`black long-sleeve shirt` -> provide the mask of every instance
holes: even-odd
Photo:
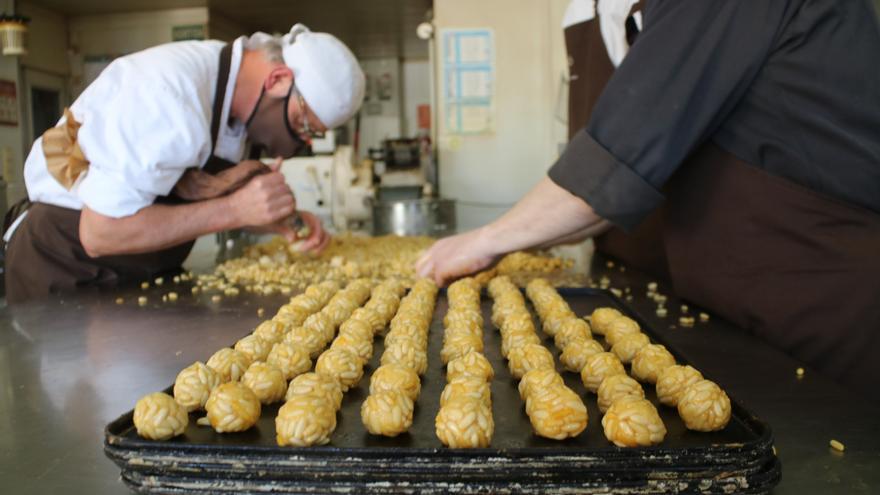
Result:
[[[601,215],[624,229],[632,228],[664,200],[660,188],[691,152],[709,140],[742,160],[818,192],[880,213],[880,23],[869,0],[649,0],[644,11],[644,28],[604,90],[585,129],[576,135],[548,174],[553,181],[588,202]]]

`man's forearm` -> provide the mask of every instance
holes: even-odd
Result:
[[[116,218],[107,217],[84,207],[80,223],[80,239],[87,253],[92,257],[101,256],[152,252],[178,245],[206,234],[239,227],[235,212],[226,196],[214,199],[179,205],[164,205],[158,204],[147,207],[128,217]]]
[[[577,232],[540,244],[534,247],[541,249],[545,249],[562,244],[578,243],[592,237],[598,236],[608,230],[612,225],[611,223],[604,219],[599,222]]]
[[[557,185],[546,177],[510,210],[494,222],[484,227],[483,235],[490,239],[498,255],[518,250],[562,242],[571,236],[585,232],[599,233],[604,227],[604,222],[586,202]]]

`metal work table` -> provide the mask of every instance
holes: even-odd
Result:
[[[254,297],[245,293],[213,303],[208,295],[192,296],[188,286],[167,283],[159,288],[122,290],[117,293],[87,294],[0,309],[0,485],[4,494],[122,494],[128,491],[118,479],[119,469],[102,454],[103,426],[132,407],[140,396],[171,385],[178,371],[196,360],[206,360],[215,350],[231,344],[258,324],[257,307],[264,307],[268,319],[287,297]],[[689,328],[669,328],[677,323],[679,302],[670,296],[668,317],[657,318],[654,304],[645,297],[646,278],[631,270],[609,269],[597,259],[594,278],[608,275],[614,288],[631,287],[634,308],[656,327],[685,357],[773,427],[784,477],[775,494],[880,493],[880,402],[846,390],[808,368],[801,379],[794,371],[803,365],[750,336],[717,319]],[[833,437],[847,445],[844,454],[831,450],[827,444]],[[177,302],[161,303],[161,295],[173,290],[181,295]],[[139,308],[136,297],[147,294],[149,305]],[[122,306],[115,303],[117,296],[125,298]]]

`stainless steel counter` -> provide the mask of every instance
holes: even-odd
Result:
[[[263,305],[268,318],[286,298],[253,298],[244,294],[214,304],[207,295],[194,298],[187,287],[167,284],[161,288],[82,295],[0,309],[0,492],[14,494],[96,494],[128,493],[118,479],[118,468],[102,455],[103,426],[132,407],[140,396],[169,386],[180,369],[233,342],[260,322],[255,309]],[[635,298],[632,304],[647,319],[654,322],[686,357],[774,427],[784,478],[774,494],[880,493],[880,404],[863,395],[848,392],[807,368],[804,378],[798,379],[794,370],[802,365],[736,329],[716,320],[690,328],[668,328],[676,317],[677,301],[669,300],[670,316],[659,320],[644,295],[647,279],[634,272],[607,271],[603,264],[593,273],[609,272],[615,287],[631,286]],[[181,299],[174,303],[161,303],[161,294],[176,289]],[[846,444],[846,453],[836,453],[827,446],[832,437]],[[139,308],[136,297],[148,294],[151,304]],[[126,303],[117,306],[113,299],[123,296]]]

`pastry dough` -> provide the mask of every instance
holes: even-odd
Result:
[[[631,363],[637,352],[650,343],[649,338],[644,334],[640,332],[622,336],[612,347],[611,351],[625,364]]]
[[[183,407],[188,412],[204,408],[211,391],[221,383],[221,377],[213,370],[200,362],[195,363],[185,368],[177,375],[173,390],[174,396],[174,400]]]
[[[285,336],[283,341],[292,345],[298,349],[308,353],[310,358],[314,359],[318,357],[326,345],[324,335],[320,332],[303,326],[291,329]]]
[[[137,401],[134,411],[133,420],[138,435],[149,440],[167,440],[183,433],[188,425],[188,416],[186,408],[178,403],[170,396],[164,393],[156,392],[145,396]]]
[[[365,363],[372,357],[373,351],[373,338],[365,339],[354,337],[350,334],[341,334],[336,337],[331,345],[330,349],[342,349],[352,353],[360,358],[361,361]]]
[[[594,310],[590,317],[590,321],[593,332],[601,335],[605,335],[610,323],[623,315],[616,309],[608,307],[601,307]]]
[[[440,409],[435,419],[435,431],[438,438],[445,446],[452,448],[484,448],[489,446],[494,433],[494,422],[491,407],[483,402],[465,397],[457,397],[454,399],[446,402]]]
[[[510,371],[513,377],[520,380],[526,373],[534,369],[548,368],[555,369],[555,363],[552,354],[543,346],[539,344],[528,344],[523,346],[514,348],[509,352],[508,359],[508,363]]]
[[[731,415],[731,403],[726,393],[716,384],[708,380],[700,380],[687,387],[680,399],[677,406],[679,414],[688,429],[705,432],[721,430],[728,425]]]
[[[612,346],[616,344],[618,340],[627,335],[638,333],[640,333],[640,328],[637,322],[625,316],[621,316],[611,321],[606,327],[605,338],[608,344]]]
[[[301,374],[308,372],[312,366],[312,362],[307,352],[299,350],[295,345],[287,342],[281,342],[272,347],[266,362],[276,367],[283,373],[285,380],[290,380]]]
[[[560,325],[554,337],[554,343],[558,349],[565,349],[569,343],[578,340],[587,340],[592,338],[590,328],[587,322],[578,318],[569,318]]]
[[[242,378],[242,383],[253,391],[262,404],[271,404],[280,401],[285,398],[287,387],[287,382],[282,371],[274,365],[261,362],[255,362],[248,369]]]
[[[569,342],[560,355],[560,361],[567,370],[576,373],[580,373],[586,363],[586,361],[590,356],[606,351],[600,343],[591,339],[577,340]]]
[[[234,349],[246,355],[251,362],[261,361],[265,361],[271,349],[273,344],[254,334],[251,334],[241,339],[235,344]]]
[[[336,426],[336,410],[328,397],[320,394],[294,394],[279,410],[275,420],[276,439],[278,446],[296,446],[301,447],[327,444]]]
[[[587,410],[582,400],[576,393],[564,386],[553,386],[546,389],[529,388],[529,393],[526,400],[526,410],[535,433],[543,437],[559,440],[579,435],[586,428],[588,421],[588,415]]]
[[[382,365],[372,374],[370,382],[370,395],[382,392],[393,391],[401,392],[414,401],[418,398],[421,390],[421,385],[419,377],[414,371],[409,368],[395,364]]]
[[[667,368],[676,364],[674,358],[664,346],[657,344],[650,344],[645,346],[637,352],[631,363],[631,370],[633,377],[640,381],[655,384],[660,373]]]
[[[453,399],[468,398],[475,400],[487,405],[491,405],[491,393],[489,384],[484,380],[477,377],[464,377],[450,381],[444,388],[440,400],[441,407]]]
[[[449,362],[473,351],[478,352],[483,352],[483,343],[482,339],[479,335],[471,334],[458,334],[450,338],[444,338],[444,344],[441,350],[441,359],[444,364],[450,363]]]
[[[518,385],[518,390],[521,398],[524,402],[533,389],[536,390],[546,389],[564,385],[564,381],[561,375],[555,369],[549,368],[534,369],[524,374]]]
[[[254,330],[253,334],[258,336],[267,342],[274,344],[280,342],[283,338],[288,329],[282,321],[269,320],[263,322]]]
[[[341,385],[334,378],[312,372],[299,375],[290,382],[286,396],[286,401],[298,395],[321,395],[326,397],[336,411],[341,407],[343,396]]]
[[[586,362],[580,373],[583,384],[590,391],[595,393],[603,380],[609,376],[617,374],[625,374],[625,370],[619,359],[613,354],[609,352],[602,352],[593,355],[587,358]]]
[[[361,406],[361,419],[368,432],[374,435],[380,435],[394,437],[408,430],[412,424],[412,418],[414,406],[413,400],[405,392],[396,390],[387,390],[375,393],[371,392]]]
[[[380,365],[392,364],[396,364],[407,367],[422,376],[427,370],[427,363],[428,359],[425,351],[421,350],[421,346],[409,345],[402,343],[385,349],[380,360]]]
[[[673,365],[663,370],[658,376],[656,387],[657,396],[661,403],[673,407],[677,406],[685,390],[692,384],[703,379],[702,373],[690,366]]]
[[[623,397],[628,397],[645,398],[645,394],[643,389],[637,381],[625,374],[618,374],[609,376],[602,381],[597,391],[598,399],[598,406],[601,412],[605,413],[612,404],[617,400]]]
[[[343,348],[332,348],[322,353],[316,362],[315,369],[316,373],[332,377],[338,381],[341,387],[343,392],[357,385],[363,376],[363,360],[353,352]]]
[[[659,444],[664,438],[666,434],[666,429],[655,407],[648,401],[641,398],[628,396],[616,400],[610,407],[602,419],[602,424],[606,438],[619,447],[649,446]]]
[[[220,433],[245,431],[253,426],[260,417],[261,409],[260,401],[251,389],[239,382],[229,382],[221,385],[213,390],[206,404],[207,418],[214,430]]]
[[[244,353],[230,348],[223,348],[210,357],[206,364],[210,368],[216,372],[220,378],[220,381],[224,383],[232,381],[238,381],[250,365],[251,361]]]
[[[447,382],[451,382],[458,378],[465,377],[476,377],[489,382],[494,378],[494,370],[489,362],[482,353],[473,351],[451,361],[447,365],[447,372],[446,376]]]

